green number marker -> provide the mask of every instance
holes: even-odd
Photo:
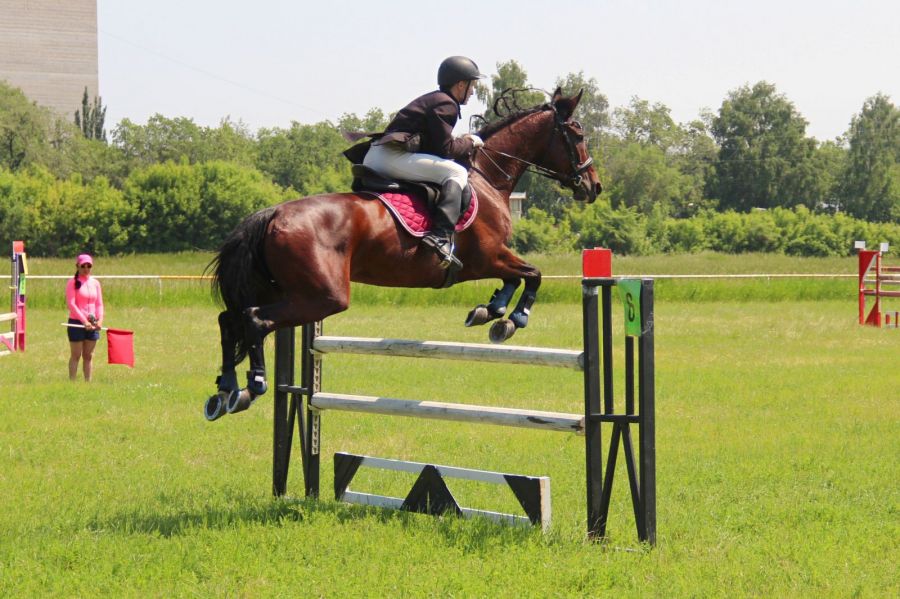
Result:
[[[624,306],[625,322],[625,334],[631,336],[640,336],[642,331],[640,299],[641,291],[641,281],[637,279],[624,279],[618,281],[617,285],[619,294]]]

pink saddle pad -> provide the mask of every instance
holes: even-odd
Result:
[[[384,193],[364,192],[377,197],[387,208],[398,222],[408,233],[416,237],[423,237],[432,227],[432,218],[424,199],[417,195],[383,192]],[[472,197],[468,208],[455,225],[455,231],[459,232],[469,227],[476,217],[478,206],[477,196],[474,189],[472,189]]]

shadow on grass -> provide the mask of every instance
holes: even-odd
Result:
[[[110,512],[97,516],[86,523],[85,528],[94,533],[150,534],[168,538],[193,534],[201,530],[226,530],[251,525],[279,527],[299,522],[318,527],[353,525],[368,522],[417,534],[429,531],[444,537],[448,545],[475,552],[489,548],[547,542],[553,535],[541,535],[539,529],[527,526],[511,526],[497,523],[483,518],[465,519],[452,516],[439,517],[368,506],[357,506],[331,500],[318,500],[306,498],[265,498],[237,494],[225,498],[224,505],[194,508],[187,507],[176,497],[161,498],[155,505],[128,511]]]
[[[280,526],[287,522],[302,521],[306,510],[303,505],[309,501],[300,502],[280,499],[267,499],[242,495],[229,496],[218,505],[206,507],[191,507],[177,497],[160,498],[154,505],[127,511],[109,511],[88,521],[85,528],[93,532],[144,533],[169,537],[192,533],[200,529],[210,530],[235,528],[241,525],[254,524]]]

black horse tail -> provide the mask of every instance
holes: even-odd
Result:
[[[244,360],[249,349],[249,343],[245,337],[242,313],[248,308],[259,304],[260,297],[264,294],[270,294],[275,288],[263,255],[263,241],[269,224],[275,212],[275,207],[270,207],[252,214],[239,224],[227,237],[218,250],[217,254],[206,268],[204,272],[212,272],[212,292],[224,305],[228,316],[220,319],[220,326],[228,326],[229,336],[235,343],[235,365]]]

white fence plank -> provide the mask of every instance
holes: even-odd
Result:
[[[317,336],[313,344],[313,351],[323,354],[340,353],[461,360],[552,366],[583,370],[583,351],[573,350],[505,345],[482,344],[378,338]]]
[[[366,396],[320,392],[313,395],[310,402],[312,407],[322,410],[338,410],[456,421],[519,427],[574,433],[584,433],[584,416],[579,414],[551,412],[531,410],[426,401],[405,400],[382,397]]]

